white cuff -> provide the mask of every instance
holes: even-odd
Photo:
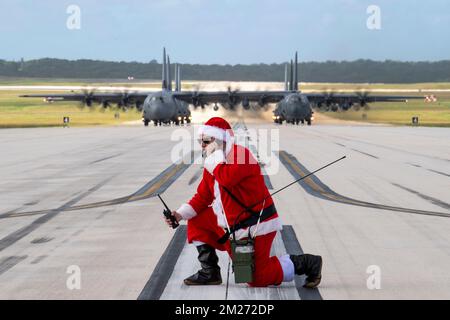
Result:
[[[182,204],[178,210],[175,211],[180,214],[184,220],[188,220],[196,216],[197,214],[196,212],[191,205],[187,204]]]
[[[209,173],[213,174],[213,172],[217,165],[225,162],[225,156],[222,150],[217,150],[207,157],[206,158],[204,163],[204,167]]]
[[[289,282],[293,280],[294,278],[295,272],[295,268],[293,263],[291,260],[289,255],[284,255],[278,258],[282,268],[283,272],[283,282]]]

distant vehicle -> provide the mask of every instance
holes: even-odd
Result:
[[[286,63],[285,68],[285,83],[284,90],[276,91],[245,91],[233,90],[229,87],[227,91],[181,91],[181,67],[176,64],[174,68],[174,76],[175,88],[172,87],[170,59],[167,55],[164,47],[163,52],[162,75],[162,90],[155,92],[144,92],[100,93],[93,91],[76,94],[25,95],[20,97],[43,97],[47,102],[62,101],[79,101],[90,107],[95,103],[101,104],[103,108],[108,108],[113,102],[123,109],[134,107],[143,112],[142,117],[144,125],[148,126],[150,122],[154,122],[155,126],[173,123],[177,125],[191,122],[192,118],[189,106],[204,108],[209,105],[213,105],[213,110],[218,110],[218,104],[228,110],[234,110],[239,105],[248,110],[252,107],[256,112],[272,102],[276,104],[273,117],[274,122],[280,124],[284,122],[295,124],[304,123],[311,125],[313,118],[313,108],[325,111],[336,111],[341,110],[345,111],[351,108],[358,109],[362,107],[368,108],[368,102],[383,102],[404,101],[423,97],[393,96],[369,96],[367,92],[357,92],[353,94],[315,93],[302,93],[298,87],[298,56],[296,52],[294,61],[291,60],[289,71]]]

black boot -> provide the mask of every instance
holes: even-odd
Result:
[[[184,282],[187,285],[221,285],[222,281],[220,270],[220,268],[218,265],[218,258],[214,248],[206,244],[204,244],[196,247],[199,253],[198,258],[200,262],[202,268],[195,274],[185,279]]]
[[[304,286],[306,288],[316,288],[319,284],[321,282],[321,278],[322,260],[321,256],[317,256],[308,254],[301,255],[290,255],[290,259],[291,259],[294,265],[295,271],[296,274],[301,275],[306,274],[307,277]]]

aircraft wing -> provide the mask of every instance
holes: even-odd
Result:
[[[67,101],[77,101],[85,103],[86,105],[90,105],[95,102],[96,103],[101,103],[108,104],[112,103],[124,105],[133,104],[142,104],[145,99],[149,93],[137,92],[115,92],[109,93],[83,92],[85,93],[61,94],[42,94],[22,95],[19,97],[30,98],[44,98],[44,100],[48,102]]]
[[[319,93],[307,93],[305,94],[310,102],[318,104],[330,104],[355,103],[364,104],[376,102],[406,102],[411,99],[423,99],[423,96],[399,96],[377,95],[370,95],[366,92],[361,92],[363,93],[347,94]]]
[[[184,101],[195,106],[202,106],[213,103],[228,104],[235,105],[245,101],[250,102],[257,102],[261,105],[268,103],[276,103],[283,99],[287,93],[286,91],[236,91],[229,90],[227,91],[219,91],[215,92],[211,91],[190,91],[174,92],[174,96],[176,99]]]

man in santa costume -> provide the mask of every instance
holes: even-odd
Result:
[[[253,281],[248,285],[262,287],[270,285],[278,285],[285,281],[292,281],[295,274],[307,274],[305,287],[314,288],[320,283],[322,262],[321,257],[307,254],[299,255],[270,256],[271,247],[277,231],[282,230],[282,224],[275,208],[274,203],[265,184],[259,164],[247,148],[234,143],[234,137],[232,129],[227,121],[219,117],[213,117],[202,126],[199,131],[199,138],[205,158],[203,176],[196,193],[191,200],[172,213],[178,221],[187,219],[187,232],[188,242],[196,246],[201,267],[198,272],[184,280],[185,285],[217,285],[222,283],[221,273],[215,249],[228,251],[231,256],[230,240],[218,242],[228,238],[228,231],[237,229],[234,234],[236,240],[247,238],[250,234],[254,239],[254,266]],[[171,220],[165,220],[169,225]]]

